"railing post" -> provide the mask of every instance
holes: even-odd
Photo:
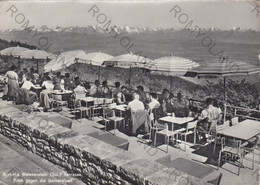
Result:
[[[227,107],[226,103],[224,103],[224,120],[223,118],[225,124],[226,119],[226,115]]]

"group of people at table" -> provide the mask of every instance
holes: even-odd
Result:
[[[160,94],[152,92],[150,93],[146,93],[143,86],[137,86],[136,90],[131,90],[126,87],[128,86],[121,86],[120,82],[115,82],[115,86],[113,89],[109,87],[106,80],[102,82],[102,86],[99,80],[95,81],[94,85],[92,85],[88,82],[82,83],[79,77],[72,78],[68,72],[61,76],[61,72],[56,72],[55,74],[45,73],[40,76],[32,67],[29,72],[26,68],[19,71],[13,66],[6,74],[6,84],[4,92],[4,97],[8,100],[15,100],[17,104],[31,104],[38,101],[45,111],[51,108],[51,101],[50,96],[51,92],[66,92],[70,95],[67,100],[70,107],[70,100],[79,97],[87,97],[85,96],[108,98],[113,98],[117,105],[127,105],[126,109],[133,112],[147,110],[151,113],[151,119],[155,119],[153,114],[153,110],[157,110],[156,118],[166,116],[187,117],[192,115],[186,97],[185,99],[180,91],[176,97],[168,89],[164,89]],[[202,121],[206,119],[211,123],[210,130],[215,129],[217,123],[216,121],[219,117],[221,110],[217,104],[217,101],[211,98],[209,98],[205,101],[206,105],[204,109],[197,118]],[[206,136],[202,134],[204,141]]]

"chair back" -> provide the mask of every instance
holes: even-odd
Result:
[[[235,117],[231,119],[232,126],[233,126],[239,123],[238,117]]]
[[[224,113],[220,113],[218,117],[217,124],[221,124],[223,121],[223,119]]]
[[[154,115],[154,120],[158,121],[159,117],[159,113],[160,109],[158,108],[154,108],[152,111],[152,112]]]
[[[100,105],[104,104],[105,100],[105,98],[95,98],[94,103],[96,105]]]
[[[216,128],[217,133],[218,131],[223,130],[229,127],[230,126],[228,121],[228,124],[217,125]]]
[[[140,126],[144,124],[145,128],[145,130],[148,130],[150,125],[148,124],[150,124],[148,112],[147,110],[139,110],[137,111],[131,111],[131,115],[132,129],[132,133],[136,133],[136,131]]]
[[[74,108],[78,107],[82,107],[82,101],[80,100],[75,99],[74,102]]]
[[[159,109],[157,108],[153,108],[155,109],[150,109],[148,113],[150,115],[149,118],[150,116],[150,121],[153,127],[155,125],[158,120],[159,119],[158,114]]]
[[[52,99],[56,101],[62,101],[62,96],[60,95],[52,94]]]
[[[106,98],[105,100],[105,104],[110,104],[114,103],[114,98]]]
[[[131,116],[133,119],[133,116],[137,116],[138,117],[144,115],[148,116],[148,111],[146,110],[139,110],[137,111],[131,111]]]
[[[84,98],[86,97],[86,93],[75,93],[75,99]]]
[[[228,126],[230,126],[230,121],[228,120],[224,122],[223,125]]]
[[[222,142],[222,148],[226,146],[233,148],[235,148],[239,149],[240,152],[241,142],[241,140],[230,139],[226,138],[223,137],[222,140],[221,144]]]
[[[104,108],[103,112],[104,110],[104,113],[103,114],[105,118],[108,118],[115,117],[115,111],[111,109],[107,108]]]
[[[197,124],[197,120],[190,122],[187,123],[187,130],[196,128]]]

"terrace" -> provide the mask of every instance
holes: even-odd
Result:
[[[120,128],[116,129],[112,126],[108,126],[105,130],[105,125],[97,122],[98,116],[89,119],[85,118],[79,119],[68,119],[69,112],[65,107],[59,112],[37,112],[28,114],[20,110],[21,106],[16,105],[11,102],[1,101],[1,134],[24,146],[29,150],[38,155],[65,169],[70,173],[77,172],[82,174],[81,180],[87,184],[92,182],[103,174],[102,179],[99,184],[109,182],[132,183],[143,184],[141,183],[168,184],[184,184],[189,182],[193,184],[202,184],[215,178],[222,174],[220,184],[258,184],[259,166],[259,155],[255,156],[255,164],[252,170],[252,161],[247,159],[252,159],[252,152],[246,153],[239,175],[237,174],[238,166],[227,162],[221,163],[221,168],[217,168],[220,146],[213,152],[214,141],[203,145],[199,144],[193,144],[193,135],[189,136],[186,142],[178,140],[175,142],[170,142],[167,150],[167,146],[164,142],[164,137],[158,134],[156,146],[137,137],[126,135]],[[77,149],[83,159],[81,165],[76,156]],[[62,121],[57,121],[57,117],[67,119]],[[52,142],[57,144],[51,145],[53,137],[58,140]],[[108,167],[112,176],[110,179],[107,169]],[[90,166],[97,170],[91,171]],[[30,138],[25,139],[27,134]],[[190,180],[183,180],[183,177]],[[18,129],[22,129],[20,134]],[[60,158],[59,155],[65,155]],[[95,163],[96,160],[101,162]],[[92,166],[90,162],[93,162]]]

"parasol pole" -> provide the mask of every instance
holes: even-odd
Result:
[[[226,78],[224,76],[224,103],[226,103]]]
[[[131,79],[132,67],[130,65],[129,76],[129,88],[131,85]]]
[[[170,90],[172,93],[172,76],[170,74]]]
[[[99,66],[98,69],[98,80],[100,81],[101,68],[101,66]]]
[[[224,120],[223,120],[225,124],[226,118],[226,113],[227,109],[226,104],[226,79],[224,76]]]
[[[38,59],[36,59],[37,63],[37,69],[39,75],[39,63]]]

